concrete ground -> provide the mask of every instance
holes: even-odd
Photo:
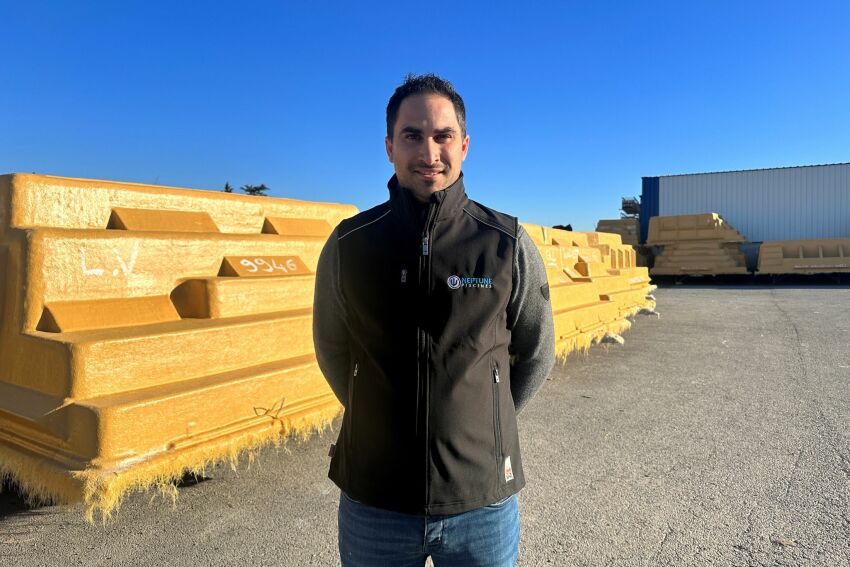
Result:
[[[626,345],[596,346],[586,355],[573,355],[551,378],[519,419],[528,484],[519,497],[523,522],[521,566],[850,565],[850,287],[800,284],[765,286],[749,283],[742,285],[671,285],[656,292],[661,319],[642,315],[626,334]],[[287,450],[265,450],[250,469],[221,466],[209,471],[207,480],[182,486],[176,503],[152,493],[132,495],[107,526],[84,523],[81,506],[28,508],[12,493],[0,494],[0,565],[337,565],[335,519],[338,490],[326,479],[327,448],[336,433],[328,432],[305,443],[290,443]]]

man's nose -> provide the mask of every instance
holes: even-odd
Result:
[[[421,148],[423,161],[428,164],[432,164],[440,161],[440,155],[439,144],[431,137],[425,138]]]

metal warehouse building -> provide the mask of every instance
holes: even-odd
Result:
[[[649,177],[643,177],[641,201],[641,242],[646,242],[649,220],[653,216],[681,215],[717,212],[750,241],[818,239],[846,237],[850,236],[850,163]]]

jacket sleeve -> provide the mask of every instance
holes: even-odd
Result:
[[[319,260],[316,272],[313,311],[313,342],[319,366],[336,397],[345,406],[348,400],[349,334],[346,316],[345,302],[339,284],[339,262],[338,231],[334,229],[323,248]]]
[[[521,411],[543,384],[554,366],[555,358],[553,319],[545,267],[539,252],[525,230],[519,226],[513,276],[513,288],[507,310],[507,323],[511,333],[511,372],[510,379],[511,391],[517,413]]]

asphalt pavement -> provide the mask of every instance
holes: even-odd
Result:
[[[638,316],[623,345],[599,345],[556,368],[546,385],[519,418],[527,485],[520,495],[522,530],[520,566],[850,565],[850,287],[819,284],[761,285],[747,284],[668,285],[656,291],[660,316]],[[337,433],[331,429],[308,440],[262,451],[252,465],[212,467],[204,478],[182,484],[176,502],[154,491],[131,495],[108,525],[85,523],[81,506],[46,506],[30,508],[10,490],[0,494],[0,565],[175,565],[338,565],[335,525],[338,491],[327,478],[327,449]]]

